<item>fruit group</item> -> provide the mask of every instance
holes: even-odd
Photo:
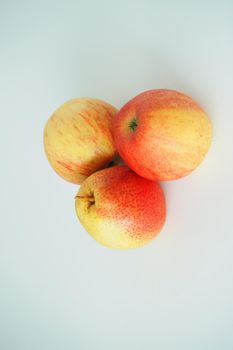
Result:
[[[160,231],[164,225],[166,213],[165,199],[163,191],[158,183],[141,177],[125,166],[116,166],[111,168],[105,169],[97,172],[92,175],[83,182],[76,197],[76,212],[81,222],[93,238],[100,243],[110,248],[123,249],[133,248],[143,246],[156,236]]]
[[[46,124],[44,131],[44,146],[47,157],[51,165],[56,172],[65,179],[73,183],[79,184],[87,177],[96,171],[105,167],[106,164],[114,158],[117,153],[113,140],[112,131],[112,120],[118,110],[106,102],[97,99],[87,98],[79,98],[68,101],[55,111]]]
[[[115,142],[120,155],[127,165],[138,174],[148,179],[155,180],[172,180],[180,178],[192,172],[203,160],[210,146],[212,133],[211,124],[204,110],[190,97],[173,90],[150,90],[142,93],[137,96],[124,105],[114,119],[113,129]]]

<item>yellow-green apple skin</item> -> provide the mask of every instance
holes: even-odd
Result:
[[[161,181],[178,179],[192,172],[203,160],[210,146],[212,137],[212,128],[211,123],[205,111],[190,97],[177,91],[171,90],[160,89],[158,90],[150,90],[142,93],[137,96],[124,105],[114,119],[113,126],[113,130],[115,142],[120,155],[126,164],[138,174],[148,179]]]
[[[107,247],[115,249],[129,249],[143,246],[152,240],[161,230],[165,222],[166,212],[166,207],[164,193],[158,182],[148,180],[139,176],[126,166],[116,166],[99,171],[90,176],[82,183],[78,193],[75,198],[76,213],[80,221],[92,237],[101,244]]]
[[[65,103],[59,108],[58,108],[48,120],[44,130],[44,149],[50,164],[57,173],[66,180],[79,185],[84,179],[96,171],[105,167],[105,165],[115,157],[117,153],[113,140],[112,129],[112,124],[113,118],[117,112],[117,109],[111,105],[101,100],[90,98],[76,98]]]

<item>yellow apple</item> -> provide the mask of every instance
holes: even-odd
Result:
[[[117,153],[113,140],[112,131],[112,122],[113,118],[117,112],[117,109],[111,105],[101,100],[90,98],[76,98],[65,103],[59,108],[58,108],[48,120],[44,130],[44,146],[46,154],[50,164],[57,173],[66,180],[79,185],[84,179],[96,171],[105,167],[109,162],[113,160]]]
[[[177,91],[171,90],[160,89],[146,91],[138,95],[123,106],[114,119],[113,126],[113,131],[116,145],[120,155],[128,166],[141,176],[151,180],[156,180],[161,181],[178,179],[190,173],[199,166],[205,157],[211,144],[212,134],[212,128],[210,120],[204,110],[190,97]]]
[[[164,224],[166,215],[166,209],[164,193],[158,182],[148,180],[139,176],[126,166],[113,166],[113,167],[96,172],[89,177],[83,182],[77,195],[75,204],[77,215],[83,225],[92,237],[101,244],[110,248],[119,249],[126,249],[139,247],[143,246],[152,240],[161,230]]]

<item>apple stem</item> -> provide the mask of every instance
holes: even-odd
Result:
[[[87,199],[92,202],[95,202],[95,200],[93,196],[86,196],[76,195],[75,198],[76,200],[78,198]]]

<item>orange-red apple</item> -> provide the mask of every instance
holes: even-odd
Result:
[[[158,183],[141,177],[131,170],[126,166],[114,166],[94,173],[83,182],[77,195],[75,204],[77,215],[81,222],[92,237],[101,244],[110,248],[121,249],[140,247],[152,240],[161,230],[165,222],[166,210],[165,200],[163,191]]]
[[[172,180],[180,178],[192,172],[203,160],[210,146],[212,131],[210,120],[205,112],[192,98],[174,90],[169,90],[162,89],[158,90],[150,90],[142,93],[137,96],[124,105],[114,119],[113,126],[113,133],[117,148],[122,158],[128,166],[141,176],[153,180]]]
[[[113,140],[112,131],[112,121],[117,111],[113,106],[101,100],[89,98],[79,98],[68,101],[55,111],[46,124],[44,131],[44,146],[47,157],[51,165],[56,172],[65,179],[73,183],[79,184],[87,177],[97,170],[104,168],[106,164],[114,158],[117,153]]]

